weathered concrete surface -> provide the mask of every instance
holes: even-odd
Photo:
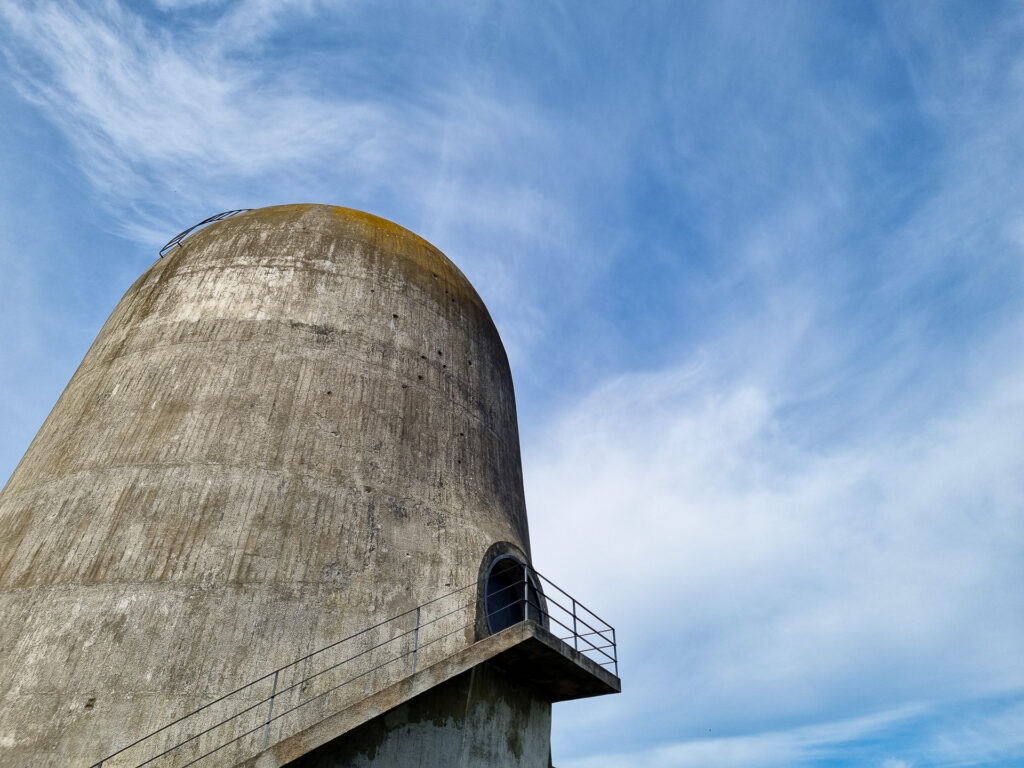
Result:
[[[0,496],[0,766],[84,766],[182,713],[295,657],[477,578],[480,559],[492,543],[505,540],[529,553],[513,392],[506,356],[486,309],[464,276],[435,248],[397,225],[362,213],[328,206],[300,205],[260,209],[210,226],[158,261],[130,288],[104,327]]]
[[[532,621],[526,621],[496,633],[445,658],[272,745],[262,753],[237,763],[236,768],[279,768],[286,765],[303,766],[320,764],[301,762],[301,757],[312,753],[338,755],[333,745],[364,744],[363,737],[348,739],[345,734],[364,731],[368,723],[377,723],[369,732],[378,733],[381,724],[395,721],[388,715],[417,700],[418,721],[428,718],[441,728],[436,732],[422,725],[394,737],[391,748],[415,753],[416,739],[437,739],[437,745],[429,747],[440,749],[450,741],[449,723],[466,716],[465,696],[454,707],[445,696],[431,697],[429,691],[444,689],[455,679],[465,679],[474,670],[484,670],[485,679],[514,681],[504,706],[529,701],[529,708],[544,704],[545,717],[550,718],[550,704],[554,702],[619,692],[622,687],[618,678]],[[493,715],[495,729],[505,734],[504,711]],[[420,765],[415,762],[391,762],[383,758],[376,765]],[[497,688],[486,696],[492,699],[502,695]],[[475,720],[468,727],[479,730],[482,726]],[[491,738],[479,734],[471,737],[476,740]],[[549,739],[550,722],[543,726]],[[449,765],[445,762],[427,763],[423,765]]]
[[[515,768],[549,768],[551,764],[550,750],[551,704],[498,668],[486,663],[442,684],[289,764],[288,768]]]

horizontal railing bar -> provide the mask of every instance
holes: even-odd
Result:
[[[333,643],[292,662],[275,671],[282,671],[287,668],[295,665],[344,642],[355,638],[362,634],[385,625],[405,616],[409,615],[415,612],[416,608],[414,607],[390,618]],[[466,590],[471,587],[476,586],[476,582],[466,585],[446,594],[428,601],[417,607],[421,608],[452,596]]]
[[[574,614],[569,607],[563,605],[552,596],[542,594],[544,600],[556,606],[567,616],[571,616]],[[612,627],[608,626],[603,630],[599,630],[583,620],[583,618],[576,614],[578,621],[596,632],[611,631]]]
[[[523,620],[530,620],[530,609],[536,609],[543,625],[544,618],[571,632],[569,636],[557,638],[563,642],[570,639],[580,639],[590,647],[581,650],[585,653],[595,651],[606,657],[609,661],[595,661],[599,666],[617,665],[617,647],[612,626],[549,579],[527,564],[527,571],[572,601],[576,610],[572,611],[535,584],[532,597],[527,586],[524,595],[491,612],[484,614],[485,620],[514,606],[524,605]],[[423,608],[459,594],[482,583],[478,580],[427,601],[422,604],[358,631],[290,662],[225,694],[153,731],[94,764],[95,768],[190,718],[199,714],[235,695],[264,682],[274,675],[317,657],[347,642],[406,617]],[[140,768],[251,712],[259,707],[344,665],[462,611],[473,607],[474,602],[468,602],[418,625],[417,629],[406,630],[381,641],[366,649],[328,666],[258,701],[135,766]],[[377,665],[279,713],[255,727],[187,763],[183,768],[190,766],[301,708],[351,683],[473,625],[473,620],[424,643],[418,643],[416,649],[403,652]],[[576,627],[571,628],[550,612],[549,603],[556,607],[558,615],[573,616],[574,621],[592,631],[579,633]],[[522,588],[523,581],[513,583],[493,592],[487,592],[485,583],[483,597],[486,601],[510,589]],[[597,629],[578,614],[580,608],[596,621],[606,624],[604,629]],[[607,644],[598,646],[588,638],[596,634]],[[612,648],[614,656],[605,651]],[[533,596],[544,602],[534,602]]]
[[[564,628],[570,631],[574,631],[574,630],[555,617],[549,612],[544,611],[539,605],[534,606],[543,614],[547,615],[549,619],[555,622]],[[576,634],[575,636],[583,639],[595,649],[596,645],[588,639],[580,635]],[[601,636],[604,641],[608,642],[611,640],[600,632],[595,630],[595,632],[587,634],[597,634]],[[580,623],[593,629],[593,628],[581,619],[578,619]]]
[[[274,698],[278,698],[320,676],[345,664],[393,642],[414,633],[415,628],[401,633],[325,668],[284,688],[279,689],[272,695],[256,702],[248,707],[196,734],[177,743],[163,753],[140,764],[135,768],[140,768],[158,758],[238,718]],[[470,606],[461,606],[419,626],[421,629],[428,624],[434,623]],[[419,646],[425,647],[429,643]]]
[[[393,642],[398,639],[415,633],[417,629],[413,628],[400,633],[375,645],[325,668],[283,689],[279,689],[276,695],[279,696],[320,676],[325,673]],[[420,629],[454,614],[469,607],[464,605],[438,617],[420,625]]]
[[[270,696],[256,702],[245,709],[240,711],[193,735],[188,738],[178,742],[168,749],[156,756],[151,758],[135,767],[140,768],[180,747],[227,724],[273,699],[278,698],[329,671],[369,653],[401,637],[411,634],[413,630],[410,630],[343,660],[287,687],[278,690]]]
[[[603,639],[610,640],[610,638],[605,637],[601,632],[610,632],[613,628],[609,626],[604,630],[599,630],[583,620],[583,617],[577,617],[578,622],[597,633],[602,635]],[[567,616],[573,615],[571,611],[553,598],[548,596],[544,596],[545,601],[549,601],[563,610]],[[569,627],[563,624],[567,630]]]
[[[202,706],[151,732],[132,743],[108,755],[94,765],[98,765],[136,746],[146,740],[183,721],[244,690],[268,679],[274,675],[357,637],[413,613],[417,608],[413,608],[349,635],[280,667],[207,703]],[[445,594],[421,604],[420,608],[426,606],[455,595],[479,584],[478,581],[463,586]]]
[[[545,576],[531,566],[528,566],[533,573],[552,586],[564,595],[574,600],[575,599],[564,590]],[[577,607],[581,607],[593,616],[594,618],[603,623],[611,629],[612,625],[582,603],[576,600],[576,602]]]
[[[404,632],[309,676],[285,688],[277,690],[275,694],[260,700],[245,709],[174,745],[160,754],[150,758],[135,768],[139,768],[200,737],[234,720],[274,698],[279,698],[284,694],[299,687],[321,675],[344,664],[392,642],[397,639],[411,634],[416,630],[408,630]],[[421,625],[420,627],[437,622],[471,606],[465,605],[452,610]],[[419,645],[420,649],[469,626],[475,622],[469,622],[435,639]],[[281,713],[270,721],[274,720],[321,696],[338,688],[350,681],[346,682],[332,688],[318,696]],[[374,671],[382,666],[409,655],[412,652],[405,652],[368,671]],[[509,605],[514,605],[524,602],[522,598]],[[498,611],[485,615],[488,619]],[[351,679],[357,679],[369,672]],[[507,587],[493,593],[504,591]]]
[[[412,652],[406,652],[387,661],[348,680],[296,705],[290,709],[286,710],[233,739],[202,755],[190,762],[181,767],[186,768],[213,754],[229,745],[238,741],[256,732],[284,716],[342,687],[406,656]],[[471,626],[474,622],[469,622],[423,646],[430,644]]]
[[[602,632],[610,631],[612,628],[609,627],[604,630],[585,633],[577,633],[579,637],[587,636],[591,635],[598,634],[603,636]]]
[[[576,617],[578,623],[582,624],[593,631],[584,635],[576,634],[577,637],[584,638],[595,634],[599,636],[606,642],[611,642],[611,638],[603,633],[613,631],[610,627],[604,630],[598,630],[588,624],[581,617]],[[557,619],[553,619],[567,630],[571,628],[569,627]],[[588,639],[587,642],[591,642]]]
[[[328,694],[349,683],[400,659],[410,655],[413,651],[407,651],[391,659],[378,665],[370,670],[368,670],[309,699],[296,705],[290,709],[286,710],[275,716],[267,722],[271,722],[311,702]],[[458,632],[466,629],[472,626],[476,622],[468,622],[428,642],[419,645],[419,650],[442,640]]]
[[[601,650],[592,642],[588,639],[584,638],[579,638],[582,639],[591,646],[591,649],[584,649],[584,653],[588,650],[597,650],[611,660],[615,660],[616,659],[605,651]],[[552,616],[547,612],[548,619],[553,621],[569,631],[572,631],[571,628]],[[538,606],[534,606],[544,615],[546,613]]]
[[[611,661],[615,661],[616,660],[614,656],[607,653],[603,648],[614,647],[610,645],[602,646],[599,647],[588,640],[581,638],[591,647],[579,649],[580,652],[585,654],[594,651],[599,652]],[[556,620],[555,622],[567,629],[570,629]]]

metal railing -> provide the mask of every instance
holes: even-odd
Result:
[[[583,654],[602,667],[612,666],[616,677],[618,673],[617,642],[614,628],[569,594],[532,568],[527,567],[524,580],[527,603],[539,612],[542,625],[564,642],[571,642],[575,650]],[[531,576],[536,578],[541,586],[540,595],[532,594]],[[551,628],[551,623],[557,625],[558,631]],[[560,596],[557,600],[551,590]],[[562,636],[561,631],[568,631],[567,635]],[[588,631],[580,632],[581,627]]]
[[[159,257],[161,258],[175,246],[180,247],[182,242],[191,234],[195,231],[209,224],[243,213],[253,210],[254,209],[236,209],[217,214],[206,219],[179,233],[164,245],[159,251]]]
[[[368,696],[468,646],[479,626],[500,613],[510,626],[529,618],[604,668],[612,667],[618,677],[617,649],[614,628],[544,576],[527,566],[523,568],[523,580],[488,593],[488,601],[507,593],[500,610],[477,618],[482,584],[474,582],[348,636],[293,661],[211,701],[105,757],[89,768],[179,768],[220,765],[254,756],[267,747],[318,722]]]

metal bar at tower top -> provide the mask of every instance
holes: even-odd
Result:
[[[169,251],[176,246],[181,248],[181,243],[191,234],[196,230],[209,224],[243,213],[251,211],[253,209],[236,209],[217,214],[206,219],[181,232],[165,244],[159,251],[159,257],[161,258]]]

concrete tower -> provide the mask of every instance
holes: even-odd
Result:
[[[506,747],[509,717],[518,731],[510,764],[547,765],[550,701],[603,691],[570,686],[549,696],[508,665],[484,664],[506,650],[480,652],[481,638],[497,639],[480,609],[483,587],[472,586],[462,614],[436,615],[436,639],[424,647],[428,621],[419,608],[492,574],[495,562],[531,562],[512,381],[503,345],[484,305],[462,273],[437,248],[395,224],[354,210],[318,205],[288,205],[246,212],[198,231],[145,272],[120,301],[0,495],[0,766],[87,766],[182,715],[312,652],[353,636],[337,658],[359,657],[380,664],[347,683],[306,707],[301,724],[272,719],[264,703],[246,715],[273,721],[261,732],[196,765],[232,765],[277,748],[276,765],[301,757],[310,765],[384,765],[427,745],[452,765],[485,765]],[[114,757],[104,765],[135,765],[183,737],[172,728],[145,745],[150,752]],[[294,735],[343,709],[348,720],[303,741]],[[400,666],[380,654],[384,630],[404,642]],[[271,679],[236,695],[241,702],[265,700]],[[427,680],[425,665],[462,657],[450,671]],[[467,701],[482,695],[491,714],[477,716]],[[285,672],[271,689],[281,713]],[[295,680],[312,673],[309,660],[291,669]],[[202,712],[193,723],[214,723],[224,713]],[[315,683],[302,682],[286,692],[296,697]],[[409,684],[419,654],[419,684]],[[202,756],[198,737],[188,755]]]

